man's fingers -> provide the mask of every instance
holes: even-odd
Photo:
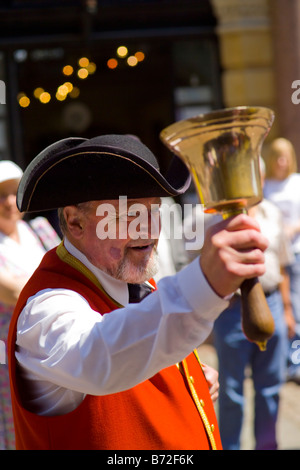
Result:
[[[225,296],[234,292],[241,284],[246,279],[259,277],[265,273],[264,252],[268,246],[268,240],[261,234],[257,222],[251,217],[245,214],[241,214],[237,216],[223,221],[214,226],[207,232],[200,260],[200,264],[208,282],[213,288],[218,295]]]

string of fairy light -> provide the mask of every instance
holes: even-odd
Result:
[[[96,63],[85,57],[81,57],[77,63],[77,68],[69,64],[64,65],[61,71],[65,81],[59,84],[54,93],[40,86],[34,88],[31,95],[22,91],[18,93],[17,98],[19,105],[23,108],[29,107],[32,99],[36,99],[42,104],[48,104],[53,98],[60,102],[65,101],[69,96],[72,100],[78,98],[80,94],[80,87],[74,85],[74,78],[78,77],[80,80],[84,80],[95,73],[97,69]],[[137,51],[133,54],[130,54],[128,48],[125,46],[119,46],[116,50],[115,56],[109,58],[106,62],[106,67],[112,71],[125,64],[130,67],[135,67],[145,59],[145,54],[141,51]]]

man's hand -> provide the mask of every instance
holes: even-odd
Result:
[[[219,394],[219,383],[218,378],[219,374],[218,371],[211,367],[207,365],[202,363],[202,367],[206,380],[207,380],[210,393],[213,403],[215,403],[218,398]]]
[[[261,234],[258,223],[251,217],[245,214],[239,214],[237,216],[224,220],[208,229],[206,235],[200,259],[200,265],[205,276],[210,285],[219,296],[224,297],[235,292],[240,286],[242,282],[246,279],[262,276],[265,272],[264,257],[264,252],[268,245],[268,240]]]

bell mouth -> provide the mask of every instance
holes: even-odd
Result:
[[[274,120],[274,113],[270,108],[241,106],[234,108],[229,108],[199,115],[173,124],[162,131],[160,136],[165,145],[185,162],[190,171],[201,202],[207,212],[227,212],[234,207],[236,211],[246,209],[258,203],[263,198],[259,164],[259,158],[263,142],[269,131]]]

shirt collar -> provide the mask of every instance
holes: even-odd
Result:
[[[67,251],[73,256],[83,263],[96,277],[101,284],[105,291],[116,301],[120,304],[124,306],[128,304],[129,300],[128,288],[127,284],[123,281],[115,279],[92,264],[82,252],[80,251],[65,237],[64,240],[64,245]]]

